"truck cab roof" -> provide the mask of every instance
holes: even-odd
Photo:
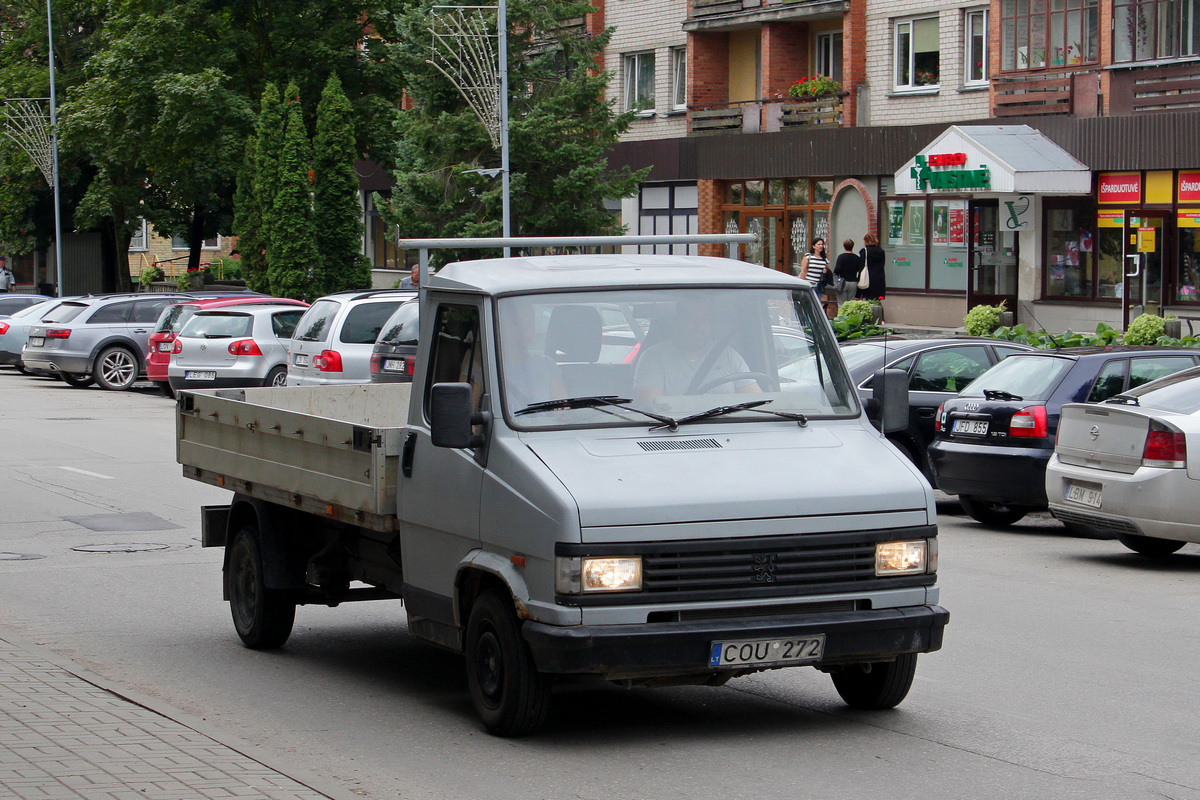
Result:
[[[809,283],[793,276],[757,265],[725,258],[678,255],[590,254],[499,258],[448,263],[428,281],[428,289],[435,290],[481,292],[495,296],[536,291],[608,289],[613,287],[704,286],[808,288]]]

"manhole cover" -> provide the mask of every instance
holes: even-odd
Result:
[[[144,512],[118,514],[102,514],[82,516],[73,516],[63,517],[64,520],[81,526],[93,531],[108,532],[160,531],[178,529],[179,526],[153,514]]]
[[[148,543],[116,543],[114,544],[103,544],[78,546],[71,549],[79,552],[102,553],[135,552],[159,550],[170,548],[168,544]]]
[[[9,552],[0,552],[0,559],[5,561],[34,560],[45,558],[41,555],[13,553]]]

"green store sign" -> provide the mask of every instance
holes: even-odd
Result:
[[[956,166],[965,162],[965,157],[961,153],[952,155],[915,156],[916,164],[910,168],[910,176],[915,182],[919,190],[936,189],[990,189],[990,171],[986,165],[982,165],[977,169],[934,170],[934,166]]]

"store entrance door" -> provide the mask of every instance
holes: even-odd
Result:
[[[997,305],[1003,301],[1006,309],[1015,313],[1017,308],[1017,277],[1018,247],[1017,232],[1006,230],[1001,223],[998,200],[980,200],[971,202],[970,211],[971,231],[970,236],[971,246],[967,286],[967,310],[978,305]]]
[[[783,258],[781,214],[757,212],[753,214],[742,213],[742,232],[755,234],[759,237],[756,243],[742,245],[741,260],[778,270],[785,269]]]
[[[1168,213],[1161,211],[1131,211],[1126,211],[1124,229],[1124,256],[1125,272],[1123,282],[1123,325],[1126,330],[1131,321],[1143,313],[1162,316],[1163,277],[1169,255],[1166,239],[1171,233]]]

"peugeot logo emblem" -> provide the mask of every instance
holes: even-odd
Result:
[[[1097,440],[1100,434],[1100,430],[1097,425],[1093,425],[1089,430],[1090,437],[1093,441]]]
[[[754,581],[760,583],[774,583],[776,580],[775,574],[776,568],[776,554],[771,553],[767,554],[758,554],[754,556]]]

